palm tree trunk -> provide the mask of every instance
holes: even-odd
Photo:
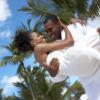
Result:
[[[24,75],[26,76],[28,85],[31,93],[32,99],[32,100],[36,100],[35,97],[34,93],[33,92],[31,83],[30,79],[27,78],[27,76],[28,72],[27,74],[26,70],[24,66],[24,63],[22,61],[21,63],[24,70]],[[28,75],[28,76],[29,76],[30,75]]]
[[[32,87],[30,81],[31,80],[27,80],[29,84],[28,83],[29,86],[32,97],[32,100],[36,100],[33,92]]]

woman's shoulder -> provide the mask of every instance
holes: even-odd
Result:
[[[36,45],[34,49],[34,51],[41,51],[46,50],[43,48],[45,48],[47,43],[42,43],[37,45]]]

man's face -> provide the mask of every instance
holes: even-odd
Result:
[[[50,20],[48,20],[45,24],[44,26],[45,30],[48,34],[53,40],[56,40],[60,37],[61,33],[61,24],[60,26],[59,22],[54,22]]]

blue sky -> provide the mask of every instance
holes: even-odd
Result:
[[[20,26],[22,22],[25,23],[30,16],[30,15],[27,14],[22,12],[18,12],[17,10],[24,5],[26,5],[26,0],[0,0],[0,46],[9,44],[11,42],[11,38],[14,34],[15,30]],[[9,64],[10,65],[5,66],[0,68],[0,88],[4,88],[4,94],[9,95],[13,93],[13,92],[16,93],[15,90],[15,89],[12,85],[13,82],[20,81],[16,75],[17,65],[14,66]],[[90,20],[89,19],[89,24],[93,27],[95,27],[100,26],[100,17],[97,17],[95,21],[94,22]],[[10,53],[5,49],[0,47],[0,60],[1,60],[3,56],[10,55]],[[25,65],[32,64],[34,60],[34,59],[33,55],[30,59],[25,60]],[[74,81],[75,79],[76,78],[71,78],[71,81]],[[34,24],[34,21],[33,22]]]
[[[14,36],[14,33],[17,28],[18,27],[22,24],[20,23],[25,23],[30,16],[30,15],[27,14],[22,12],[18,12],[17,10],[21,7],[25,5],[26,5],[26,0],[0,0],[0,46],[9,44],[11,41],[11,37]],[[14,91],[15,93],[15,90],[13,86],[12,87],[12,82],[14,82],[18,81],[18,79],[16,75],[17,65],[14,66],[9,64],[10,65],[5,66],[1,68],[0,69],[0,88],[2,88],[3,86],[4,90],[4,94],[9,95],[13,93]],[[3,56],[10,55],[10,53],[5,49],[0,47],[0,60],[1,60]],[[34,60],[34,59],[33,55],[30,59],[25,60],[25,64],[28,65],[28,64],[32,64]]]

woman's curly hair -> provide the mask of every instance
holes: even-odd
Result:
[[[16,34],[14,38],[15,45],[19,52],[23,52],[23,53],[28,51],[32,51],[33,49],[31,45],[31,42],[32,38],[31,37],[31,33],[29,31],[19,30],[16,32]]]

